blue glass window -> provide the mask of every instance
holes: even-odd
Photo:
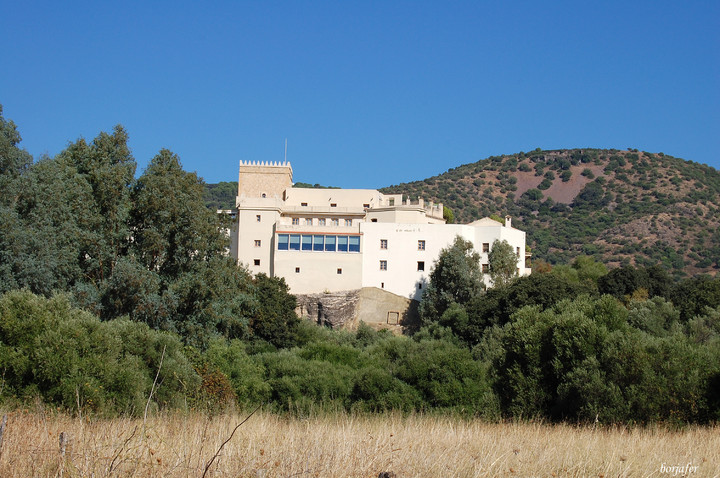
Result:
[[[313,238],[313,251],[323,251],[324,247],[324,236],[322,235],[314,235]]]
[[[337,244],[337,249],[338,251],[347,252],[348,250],[348,236],[338,236],[337,239],[338,239]]]
[[[332,235],[327,235],[329,236],[325,236],[325,251],[336,251],[336,236]]]
[[[287,234],[279,234],[278,237],[278,250],[288,250],[289,248],[289,235]]]
[[[290,235],[289,248],[291,250],[300,250],[300,235],[292,234],[294,235]]]
[[[302,250],[304,251],[308,251],[312,250],[312,236],[310,235],[302,235]]]
[[[360,237],[358,236],[350,236],[349,239],[349,251],[352,252],[359,252],[360,250]]]

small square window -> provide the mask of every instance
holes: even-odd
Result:
[[[488,253],[489,251],[489,243],[483,243],[482,246],[482,252],[484,253]]]
[[[418,240],[418,250],[425,250],[425,240]]]
[[[300,273],[300,267],[296,267],[295,269],[295,273]]]
[[[254,259],[254,265],[256,266],[260,266],[260,259]]]
[[[300,219],[298,218],[292,218],[292,225],[299,225],[300,221]]]
[[[308,203],[307,202],[303,202],[302,201],[301,206],[308,206]]]
[[[337,270],[337,274],[340,275],[342,274],[342,268],[338,268]]]
[[[373,218],[372,217],[371,222],[376,223],[378,222],[377,218]]]
[[[330,207],[337,207],[337,204],[336,203],[332,203],[331,202]]]
[[[380,249],[387,249],[388,247],[388,241],[385,239],[381,239],[380,242]]]
[[[385,260],[380,260],[380,270],[386,271],[387,269],[387,261]]]
[[[305,221],[305,225],[311,226],[313,223],[313,219],[311,218],[306,218]]]
[[[326,220],[325,218],[322,218],[318,219],[318,225],[321,226],[325,226],[326,224]]]
[[[363,208],[368,209],[370,208],[370,204],[363,204]]]
[[[352,219],[346,219],[345,222],[345,226],[352,226]]]
[[[417,271],[424,271],[425,269],[425,262],[423,261],[418,261],[417,264]]]
[[[254,240],[254,246],[257,247],[261,247],[261,240]]]
[[[256,220],[257,222],[261,222],[261,215],[256,215]]]
[[[489,273],[489,264],[482,264],[482,272],[485,273]]]

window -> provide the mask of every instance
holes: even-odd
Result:
[[[289,235],[287,234],[279,234],[278,237],[278,250],[288,250],[289,248]]]
[[[337,274],[340,275],[342,274],[342,268],[338,268],[337,270]]]
[[[305,221],[305,225],[312,226],[313,223],[313,219],[311,218],[306,218]]]
[[[420,282],[417,284],[417,288],[420,290],[421,290],[423,286],[422,282]]]
[[[332,203],[331,202],[330,207],[337,207],[337,204],[336,203]]]
[[[363,208],[368,209],[370,208],[370,204],[363,204]]]
[[[489,264],[482,264],[482,273],[489,273]]]
[[[484,253],[488,253],[489,251],[489,243],[483,243],[482,246],[482,252]]]
[[[352,226],[352,219],[345,219],[345,226]]]
[[[385,239],[381,239],[380,242],[380,249],[387,249],[388,243],[389,242]]]
[[[308,203],[307,202],[303,202],[302,201],[301,206],[306,207],[304,206],[308,206]]]
[[[371,222],[376,223],[378,222],[377,218],[373,218],[372,217]]]
[[[299,225],[300,223],[300,219],[298,218],[292,218],[292,225]]]
[[[519,257],[520,257],[520,247],[516,247],[516,256]]]
[[[266,193],[262,193],[261,196],[262,198],[266,198]]]
[[[314,235],[313,238],[313,251],[323,251],[324,249],[324,236],[322,235]]]
[[[305,251],[309,251],[312,250],[312,236],[310,235],[302,235],[302,243],[301,250]]]
[[[395,311],[389,311],[387,317],[387,323],[390,325],[397,325],[399,321],[399,319],[400,313]]]
[[[387,270],[387,261],[385,260],[380,260],[380,262],[379,266],[380,270],[385,271]]]
[[[350,236],[349,239],[349,252],[359,252],[360,250],[360,237],[358,236]]]
[[[296,267],[295,269],[295,273],[300,273],[300,267]]]
[[[256,266],[260,266],[260,259],[254,259],[254,265]]]
[[[326,224],[326,220],[325,218],[321,218],[319,219],[318,220],[318,226],[325,226]]]
[[[256,215],[256,220],[257,222],[261,222],[261,215]]]
[[[339,224],[339,220],[337,219],[332,219],[332,226],[338,226]]]
[[[424,271],[425,269],[425,265],[424,261],[418,261],[417,264],[417,271]]]
[[[395,204],[395,200],[394,198],[390,198],[389,201],[389,206],[394,206]]]
[[[336,236],[332,235],[327,235],[329,236],[325,236],[325,251],[336,251]]]
[[[292,250],[300,250],[301,236],[298,234],[292,234],[294,235],[290,235],[289,242],[289,249]]]
[[[425,240],[418,240],[418,250],[424,251],[425,249]]]
[[[347,252],[348,250],[348,236],[338,236],[337,239],[337,250],[341,252]]]
[[[254,246],[257,247],[261,247],[261,240],[254,240]]]

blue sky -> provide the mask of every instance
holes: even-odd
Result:
[[[208,182],[236,180],[239,160],[282,161],[286,137],[295,180],[343,187],[374,188],[420,179],[490,156],[529,150],[579,147],[632,148],[669,154],[720,168],[720,1],[616,1],[386,2],[321,1],[115,2],[6,2],[0,20],[0,40],[3,46],[0,73],[0,98],[5,118],[15,121],[23,138],[21,145],[37,158],[42,154],[55,155],[80,136],[89,140],[121,123],[129,132],[131,148],[141,170],[162,147],[178,153],[186,170],[195,171]]]

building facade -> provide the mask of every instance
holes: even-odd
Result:
[[[321,189],[293,188],[291,163],[240,162],[236,219],[231,235],[231,255],[252,272],[284,277],[292,294],[330,293],[368,288],[377,288],[409,299],[420,300],[434,262],[442,249],[450,245],[457,235],[471,241],[481,256],[481,267],[487,272],[488,254],[495,240],[505,240],[512,245],[518,256],[517,268],[520,275],[530,274],[526,267],[525,232],[513,228],[508,217],[505,224],[486,218],[467,224],[446,224],[443,218],[443,205],[405,198],[399,194],[385,195],[376,190],[360,189]]]

